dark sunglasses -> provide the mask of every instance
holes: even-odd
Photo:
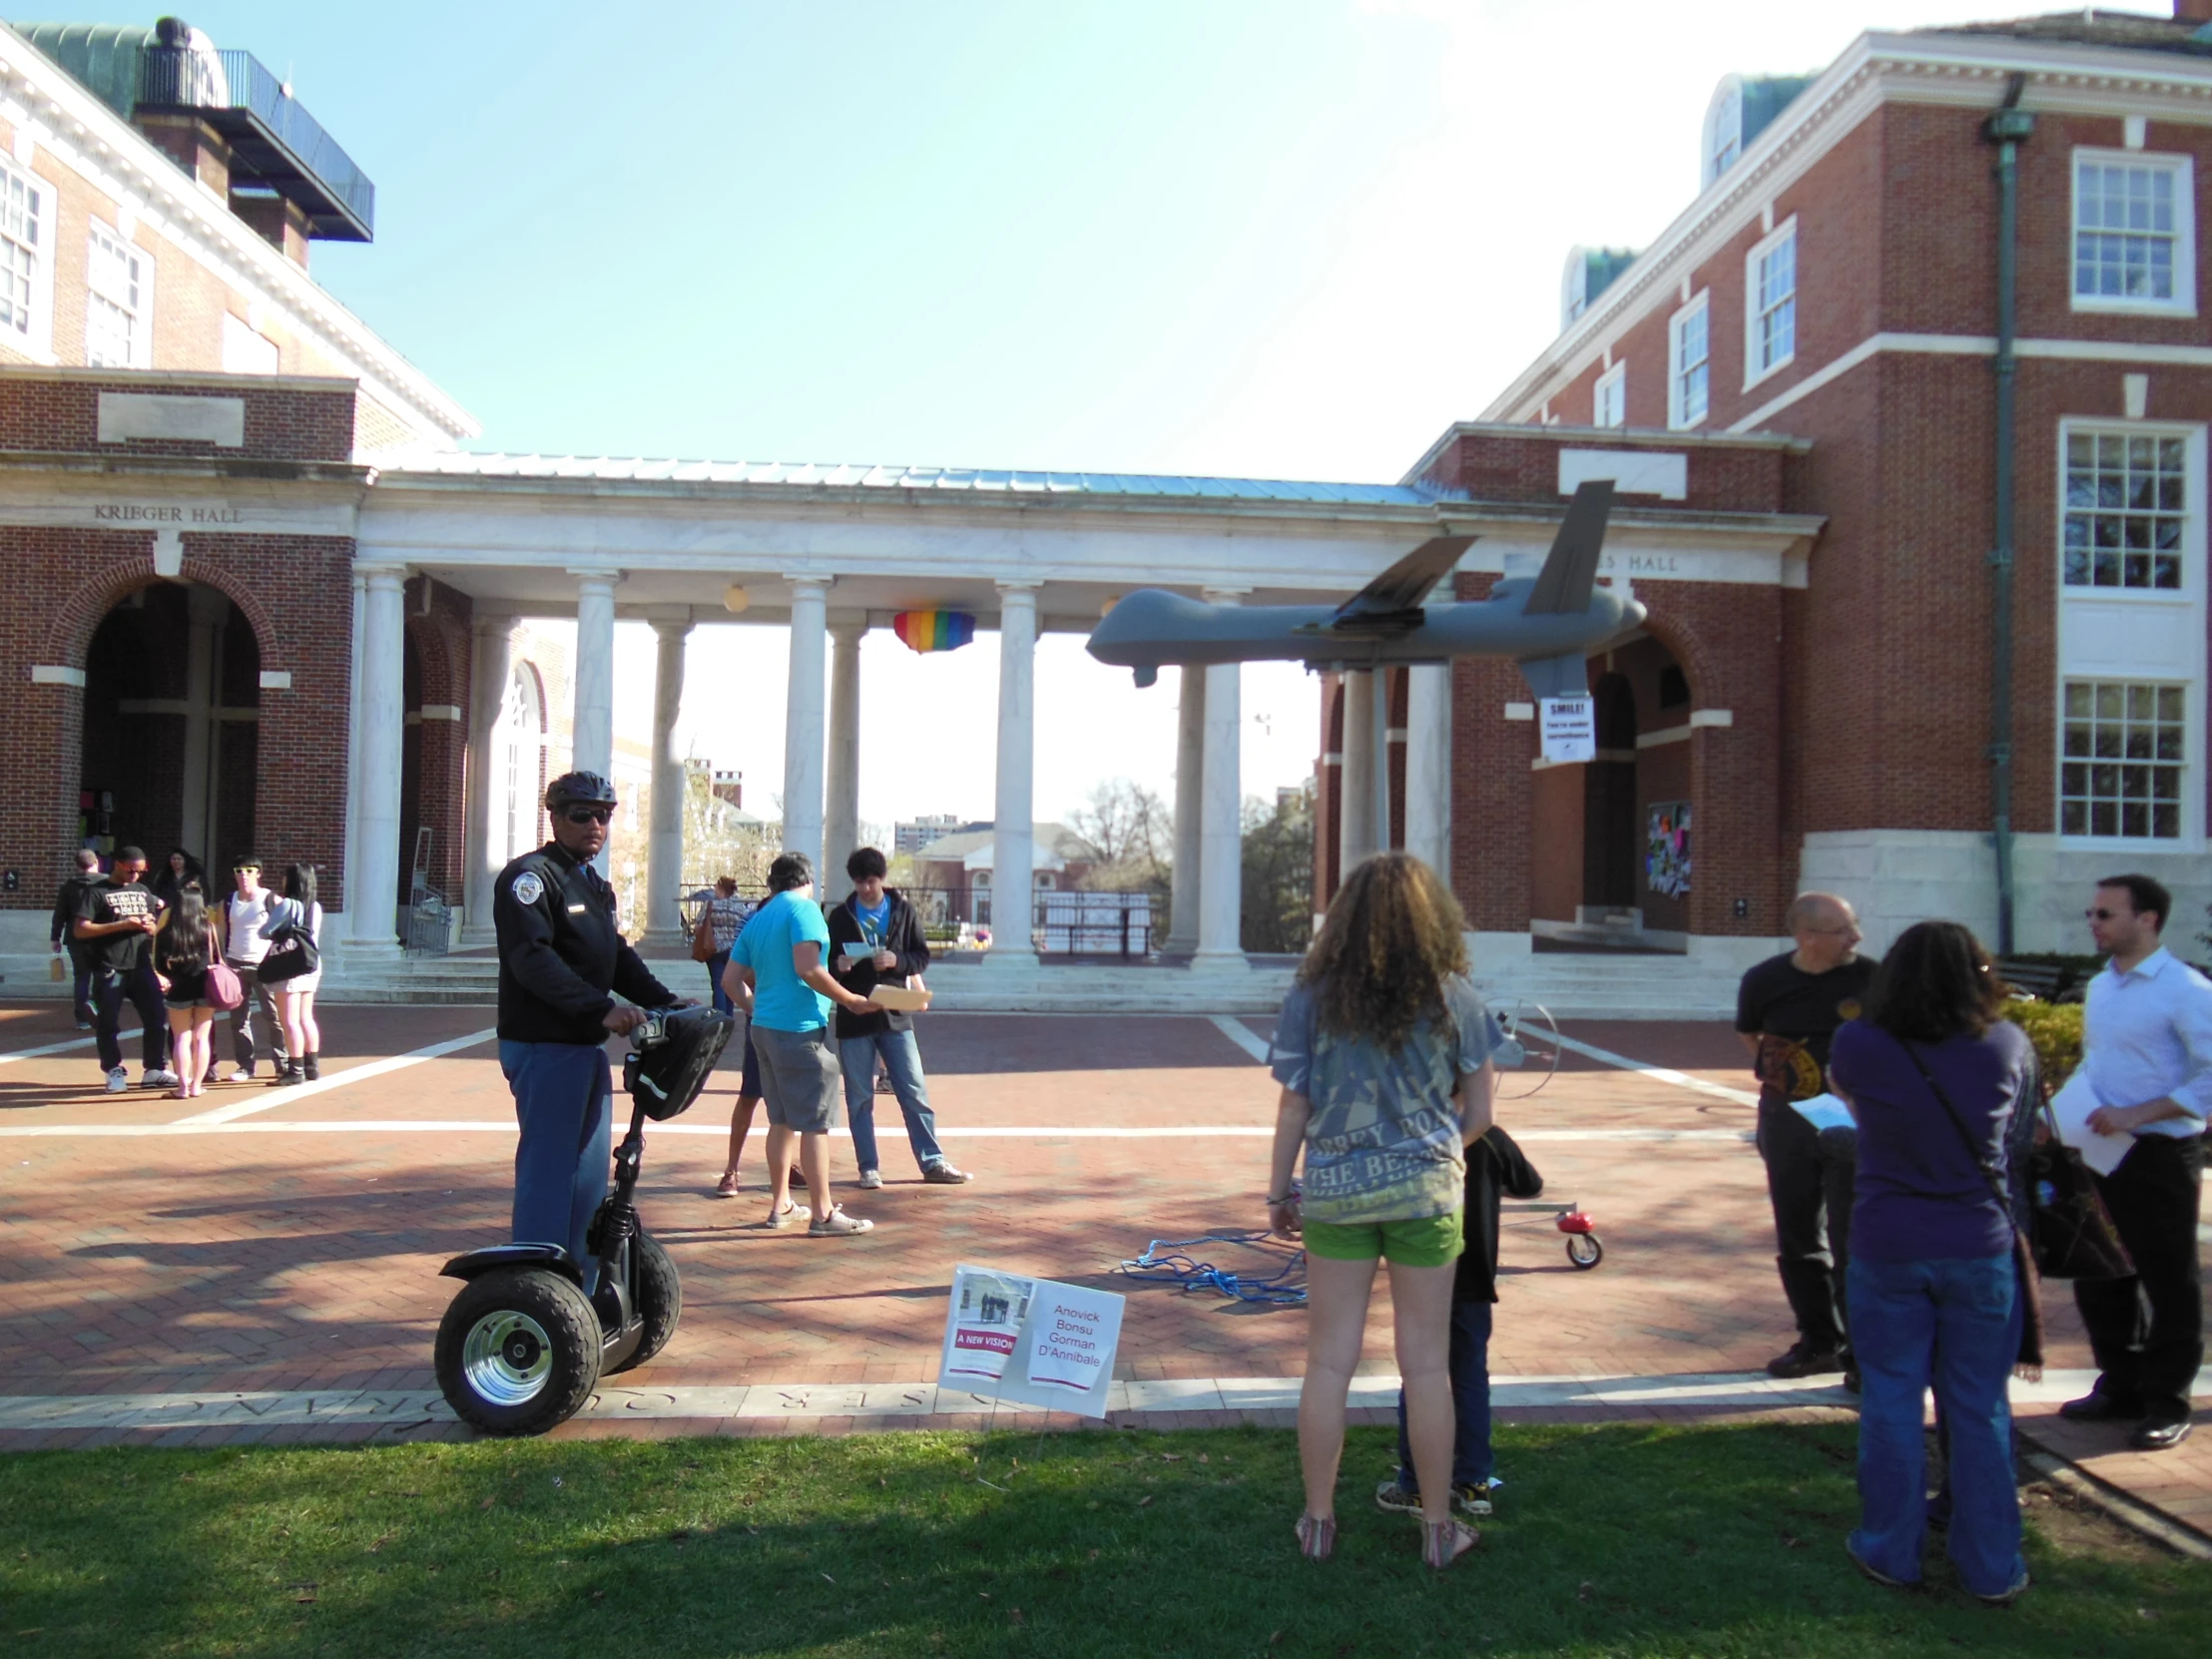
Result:
[[[614,809],[609,807],[572,806],[566,809],[563,816],[568,824],[580,826],[589,823],[605,825],[611,822]]]

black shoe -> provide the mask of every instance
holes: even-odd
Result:
[[[1789,1350],[1767,1363],[1765,1370],[1770,1377],[1780,1380],[1792,1380],[1839,1372],[1845,1368],[1839,1351],[1832,1348],[1819,1348],[1802,1339]]]
[[[2129,1443],[2135,1449],[2149,1451],[2169,1449],[2181,1443],[2190,1433],[2193,1425],[2191,1417],[2184,1416],[2177,1418],[2154,1418],[2143,1422],[2131,1434]]]
[[[2119,1400],[2099,1386],[2088,1394],[2061,1404],[2058,1414],[2069,1421],[2091,1422],[2141,1419],[2147,1412],[2140,1404]]]
[[[305,1081],[299,1062],[287,1060],[279,1062],[279,1071],[271,1086],[279,1087],[297,1086]]]
[[[312,1082],[319,1080],[319,1054],[308,1054],[303,1059],[302,1063],[304,1080]]]

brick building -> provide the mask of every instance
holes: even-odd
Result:
[[[1857,901],[1877,945],[1920,916],[1952,915],[2021,950],[2085,948],[2077,916],[2087,881],[2118,868],[2148,869],[2175,887],[2191,935],[2212,892],[2206,845],[2206,418],[2212,414],[2212,327],[2201,294],[2207,174],[2212,172],[2212,0],[2179,0],[2172,19],[2092,12],[1862,38],[1817,76],[1721,81],[1700,137],[1704,189],[1648,249],[1575,249],[1567,262],[1560,334],[1472,423],[1446,433],[1406,479],[1493,501],[1557,501],[1575,478],[1618,473],[1633,537],[1671,518],[1681,546],[1756,514],[1803,534],[1767,574],[1692,552],[1676,565],[1612,560],[1650,611],[1646,627],[1592,660],[1600,754],[1584,766],[1542,766],[1525,685],[1500,664],[1459,662],[1449,680],[1449,867],[1480,928],[1502,950],[1531,935],[1685,949],[1722,966],[1772,939],[1794,890],[1832,887]],[[1331,890],[1347,835],[1344,772],[1366,763],[1343,705],[1366,691],[1331,683],[1318,888]],[[2017,184],[2013,328],[2000,340],[2000,158],[2010,155]],[[2002,685],[1995,579],[1999,493],[2012,505],[2009,692]],[[1393,779],[1422,741],[1402,670],[1393,677]],[[2011,890],[1999,895],[1998,759],[2009,758]],[[1999,345],[2008,345],[2015,432],[2000,451],[1996,424]],[[1500,563],[1477,545],[1458,578],[1462,594],[1481,592]]]

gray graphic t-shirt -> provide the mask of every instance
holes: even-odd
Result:
[[[1342,1225],[1448,1215],[1463,1202],[1464,1155],[1455,1096],[1462,1074],[1478,1071],[1504,1034],[1471,984],[1463,975],[1444,983],[1446,1021],[1421,1021],[1398,1052],[1387,1053],[1366,1041],[1320,1033],[1314,987],[1295,985],[1282,1009],[1271,1054],[1271,1073],[1284,1087],[1309,1098],[1313,1109],[1307,1128],[1303,1213],[1312,1220]]]

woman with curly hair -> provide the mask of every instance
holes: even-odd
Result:
[[[1268,1201],[1271,1230],[1303,1235],[1308,1261],[1308,1352],[1298,1419],[1307,1503],[1296,1529],[1303,1554],[1325,1560],[1336,1538],[1334,1501],[1351,1380],[1357,1367],[1378,1260],[1387,1263],[1408,1439],[1419,1491],[1424,1561],[1439,1570],[1477,1542],[1478,1533],[1451,1515],[1454,1405],[1447,1368],[1455,1259],[1460,1255],[1465,1146],[1491,1126],[1492,1054],[1503,1035],[1469,980],[1462,912],[1436,874],[1408,853],[1382,853],[1356,866],[1336,896],[1280,1015],[1271,1068],[1281,1088]],[[1304,1196],[1294,1194],[1292,1178],[1304,1150]]]

